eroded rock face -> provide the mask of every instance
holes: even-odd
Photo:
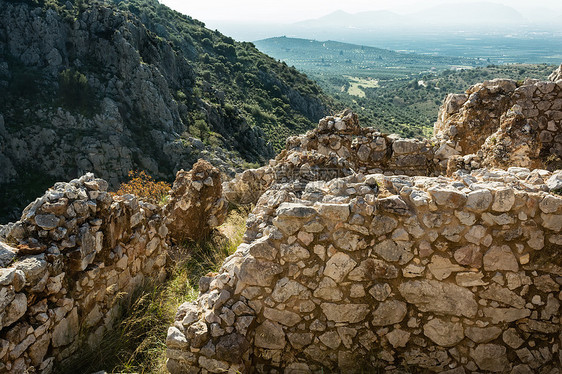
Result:
[[[560,249],[560,231],[551,218],[562,214],[562,197],[550,193],[543,183],[554,175],[546,171],[527,171],[515,168],[510,171],[480,170],[470,174],[457,172],[450,178],[411,177],[357,174],[329,181],[315,181],[297,189],[290,183],[273,185],[261,196],[250,220],[246,241],[224,264],[219,272],[190,307],[189,318],[180,314],[174,326],[188,336],[193,326],[211,333],[195,344],[191,341],[181,349],[169,344],[168,369],[173,373],[230,370],[265,372],[280,371],[316,372],[322,370],[353,372],[365,367],[378,367],[390,372],[402,362],[423,372],[445,372],[453,367],[453,372],[480,371],[503,372],[527,370],[555,370],[559,366],[560,328],[560,279],[562,264],[552,253]],[[244,336],[234,359],[203,347],[233,346],[232,333]],[[386,195],[378,195],[383,187]]]
[[[549,77],[550,80],[554,82],[558,82],[557,81],[562,79],[562,65],[552,73]]]
[[[223,223],[227,212],[227,202],[222,196],[221,174],[219,170],[206,161],[200,159],[189,172],[181,170],[177,173],[170,195],[170,199],[165,207],[164,212],[171,239],[178,243],[184,240],[197,240],[207,236],[211,229]]]

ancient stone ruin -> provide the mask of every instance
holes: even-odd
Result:
[[[182,226],[196,240],[195,227],[203,234],[210,229],[207,225],[220,225],[224,219],[220,179],[216,180],[219,171],[206,162],[200,160],[195,166],[196,173],[179,171],[169,206],[163,207],[145,202],[132,195],[115,196],[107,192],[108,183],[89,174],[68,183],[58,183],[25,209],[20,221],[1,227],[0,256],[0,373],[51,373],[56,363],[63,362],[84,346],[97,347],[107,329],[111,329],[120,312],[121,301],[126,301],[141,285],[161,283],[166,277],[168,252],[172,235],[165,222],[171,221]],[[202,219],[204,223],[183,221],[187,209],[191,214]],[[215,180],[214,188],[208,180]],[[177,205],[186,209],[173,209]]]
[[[174,325],[167,330],[167,366],[170,373],[274,372],[297,373],[345,372],[431,372],[464,373],[470,372],[559,373],[562,362],[560,311],[562,275],[562,196],[562,172],[558,170],[561,154],[562,80],[551,82],[493,80],[471,87],[465,95],[449,95],[442,107],[432,140],[404,139],[360,127],[356,116],[349,111],[320,120],[318,128],[287,140],[287,149],[265,167],[246,171],[224,185],[225,198],[236,204],[257,203],[249,219],[245,242],[225,262],[217,275],[201,278],[199,299],[179,307]]]
[[[287,139],[287,148],[262,168],[246,171],[221,185],[219,171],[201,160],[190,172],[179,171],[167,206],[152,205],[131,195],[117,196],[107,193],[107,182],[88,174],[69,183],[59,183],[26,208],[20,220],[0,228],[0,373],[48,373],[85,346],[95,347],[117,318],[120,305],[115,295],[129,295],[142,284],[160,282],[165,278],[168,252],[174,243],[196,239],[224,221],[227,203],[256,205],[248,219],[245,240],[217,273],[200,279],[198,300],[181,305],[166,338],[167,369],[172,373],[281,373],[363,372],[530,373],[560,373],[562,354],[560,310],[562,277],[562,172],[559,165],[562,152],[562,81],[555,73],[551,82],[492,80],[468,89],[467,95],[449,95],[442,107],[433,139],[405,139],[359,126],[356,115],[349,111],[322,119],[317,128],[301,136]]]

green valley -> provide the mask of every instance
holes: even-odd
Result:
[[[362,124],[375,127],[385,132],[396,133],[410,137],[430,136],[436,119],[439,107],[447,93],[461,93],[469,86],[488,79],[505,78],[520,80],[527,78],[546,79],[555,66],[545,64],[525,64],[489,65],[487,61],[481,59],[461,58],[399,52],[383,49],[331,41],[322,42],[311,40],[283,37],[261,40],[254,43],[258,48],[268,54],[306,73],[339,102],[351,108],[359,114]]]

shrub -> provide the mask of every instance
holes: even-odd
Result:
[[[132,170],[128,172],[129,181],[121,184],[116,194],[120,195],[127,194],[133,194],[141,198],[151,202],[160,204],[166,202],[168,197],[168,193],[171,188],[171,184],[161,181],[157,182],[149,175],[144,171],[134,171]]]
[[[63,102],[63,104],[69,108],[76,109],[85,109],[92,108],[93,94],[85,75],[72,69],[66,69],[59,74],[59,95]]]

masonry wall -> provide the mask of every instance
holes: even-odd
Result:
[[[532,168],[546,168],[553,170],[562,167],[562,82],[557,75],[553,74],[548,82],[528,80],[522,83],[505,79],[497,79],[477,84],[469,88],[465,94],[449,94],[442,106],[434,130],[439,148],[436,152],[436,161],[442,169],[446,170],[449,159],[454,156],[464,158],[463,162],[457,167],[469,170],[484,167],[497,167],[506,168],[512,166]]]
[[[55,364],[71,356],[83,343],[95,347],[120,313],[120,300],[127,297],[145,281],[155,282],[162,281],[166,275],[167,227],[163,225],[159,207],[141,201],[131,195],[113,197],[107,191],[107,182],[89,175],[67,183],[58,183],[43,196],[25,209],[21,220],[5,229],[8,239],[19,244],[13,247],[1,242],[3,259],[0,270],[0,373],[51,373]]]
[[[558,373],[562,359],[560,325],[562,266],[559,254],[562,247],[562,198],[549,192],[548,186],[560,179],[560,174],[513,168],[508,171],[481,171],[470,174],[457,173],[451,178],[362,175],[309,183],[303,191],[295,191],[290,184],[276,184],[262,195],[250,219],[246,241],[224,264],[217,276],[201,278],[199,299],[180,307],[174,325],[169,328],[167,342],[168,368],[171,373],[226,372],[274,372],[297,373],[336,371],[349,373],[376,367],[389,372],[400,372],[404,369],[434,372],[463,373],[467,372]]]
[[[494,167],[498,168],[519,167],[554,170],[562,168],[562,81],[556,71],[548,82],[527,80],[523,83],[505,79],[496,79],[477,84],[469,88],[465,94],[449,94],[445,99],[434,127],[434,137],[430,139],[409,139],[381,133],[370,127],[361,127],[355,114],[348,110],[337,115],[323,118],[319,122],[318,127],[302,135],[288,138],[286,147],[271,164],[258,169],[246,170],[225,184],[225,196],[229,201],[239,204],[256,203],[260,195],[274,183],[286,183],[288,174],[283,168],[291,167],[290,179],[315,180],[307,176],[312,172],[317,174],[316,180],[326,180],[355,173],[369,174],[380,173],[387,175],[434,176],[450,174],[457,170],[467,171]],[[339,175],[328,175],[327,170],[338,171]],[[315,162],[308,161],[315,156]]]
[[[164,281],[170,243],[186,240],[197,240],[224,221],[227,205],[222,196],[220,172],[202,159],[189,171],[178,171],[168,204],[163,207],[143,201],[132,195],[111,195],[107,190],[107,182],[88,174],[69,183],[58,183],[25,209],[20,220],[0,228],[0,328],[0,373],[52,373],[63,361],[75,359],[74,354],[88,348],[94,348],[99,344],[123,311],[122,306],[142,285],[152,285]]]

